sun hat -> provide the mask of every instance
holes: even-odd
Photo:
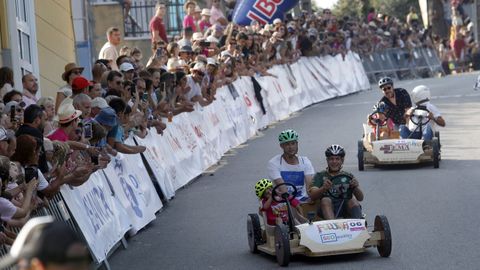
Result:
[[[64,70],[65,70],[62,75],[62,79],[65,81],[68,81],[68,78],[72,71],[76,70],[80,70],[80,72],[83,72],[84,68],[85,67],[78,66],[74,63],[67,63],[69,64],[65,65]]]

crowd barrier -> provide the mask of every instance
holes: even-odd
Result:
[[[85,238],[97,266],[103,263],[108,270],[108,255],[123,241],[125,233],[135,234],[155,218],[155,214],[163,207],[160,195],[167,200],[172,199],[178,189],[184,186],[207,169],[218,162],[227,151],[245,142],[259,130],[274,122],[288,118],[290,114],[314,103],[368,89],[370,85],[359,56],[349,52],[343,60],[341,56],[311,57],[304,57],[292,65],[277,65],[268,71],[276,76],[255,77],[261,89],[255,89],[252,77],[241,77],[230,85],[218,89],[215,102],[206,107],[197,106],[195,111],[175,116],[162,136],[152,131],[144,138],[127,139],[127,144],[138,144],[148,146],[144,154],[145,164],[140,155],[117,155],[105,170],[95,172],[88,181],[79,187],[63,186],[60,194],[56,195],[47,208],[42,208],[42,214],[49,214],[60,220],[65,221]],[[162,194],[157,194],[153,182],[157,183]],[[147,168],[151,169],[152,175],[148,175]],[[0,253],[7,252],[4,247]]]
[[[416,48],[412,50],[402,49],[388,49],[368,55],[362,56],[362,62],[366,73],[371,83],[376,83],[382,77],[389,76],[398,80],[428,77],[432,77],[438,74],[445,75],[441,65],[441,62],[435,50],[431,48]]]

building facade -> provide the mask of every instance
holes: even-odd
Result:
[[[72,18],[72,9],[70,0],[0,0],[0,66],[8,66],[14,70],[15,89],[22,91],[21,77],[28,73],[33,73],[39,79],[40,95],[55,97],[56,90],[65,84],[61,78],[66,63],[76,61],[75,41]]]

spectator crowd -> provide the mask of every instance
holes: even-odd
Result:
[[[260,76],[275,76],[267,71],[274,65],[291,63],[303,56],[346,54],[349,50],[365,55],[390,48],[410,49],[426,46],[438,49],[442,60],[460,63],[476,52],[477,44],[473,42],[471,22],[457,11],[461,5],[451,5],[452,31],[455,39],[443,40],[431,34],[430,28],[424,29],[414,9],[403,20],[370,10],[363,20],[346,17],[335,17],[329,8],[313,14],[305,12],[297,16],[287,15],[285,20],[275,19],[272,24],[262,25],[255,21],[247,26],[233,25],[222,11],[219,0],[213,0],[211,8],[201,7],[190,0],[183,5],[186,12],[181,36],[168,37],[163,20],[166,10],[165,4],[157,4],[154,17],[150,20],[151,40],[151,52],[143,52],[137,48],[122,47],[122,34],[117,26],[106,30],[106,41],[90,71],[74,63],[67,63],[62,71],[57,72],[66,85],[59,88],[55,97],[39,96],[38,78],[32,73],[22,76],[22,85],[15,85],[13,71],[7,67],[0,68],[0,173],[1,182],[0,213],[3,225],[0,231],[0,243],[11,245],[16,235],[10,228],[23,226],[34,210],[45,205],[59,190],[62,185],[80,186],[87,181],[92,173],[105,168],[116,153],[135,154],[144,152],[146,147],[124,143],[126,139],[134,135],[143,138],[150,132],[162,134],[176,115],[201,109],[214,101],[218,87],[227,86],[234,97],[239,95],[232,83],[239,76],[247,76],[251,78],[259,103],[265,113],[260,93],[261,87],[256,79]],[[458,39],[466,43],[460,47]]]

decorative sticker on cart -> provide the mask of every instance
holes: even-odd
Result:
[[[340,220],[336,221],[320,221],[308,226],[305,230],[306,236],[311,240],[317,243],[326,244],[340,244],[345,243],[354,239],[359,236],[362,232],[366,231],[365,222],[364,220]]]
[[[416,161],[420,155],[424,153],[422,146],[423,140],[405,139],[407,140],[388,140],[378,141],[372,142],[373,148],[372,154],[380,161]]]

